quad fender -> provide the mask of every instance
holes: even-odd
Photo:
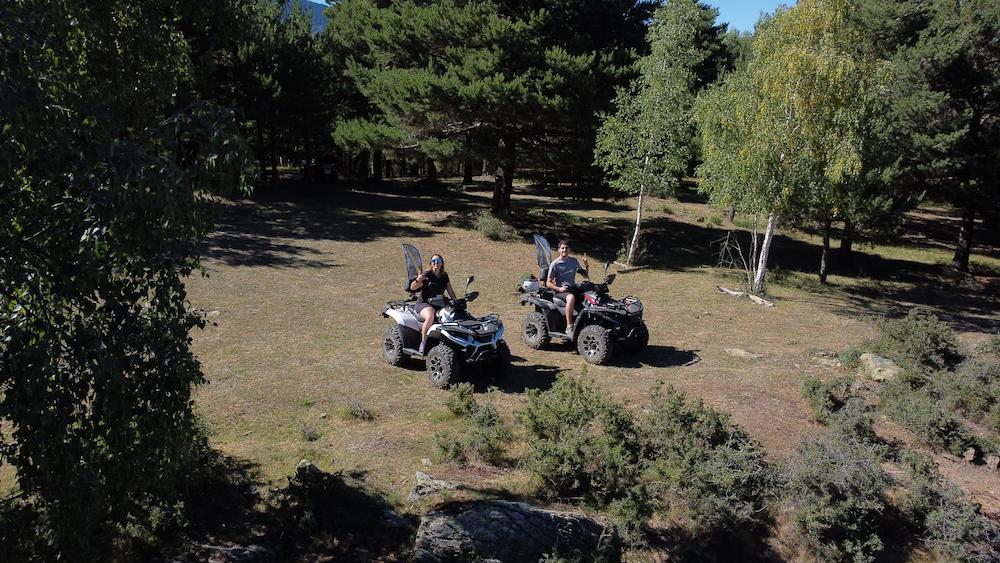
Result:
[[[520,305],[530,304],[543,309],[555,310],[556,306],[553,302],[531,295],[523,295],[520,299]]]
[[[391,308],[388,308],[383,312],[383,316],[391,318],[398,324],[419,332],[421,331],[421,324],[415,316],[406,312]]]

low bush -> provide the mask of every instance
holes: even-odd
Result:
[[[891,418],[916,434],[930,445],[943,449],[956,455],[960,455],[969,447],[976,443],[975,438],[956,414],[945,409],[938,398],[934,397],[926,388],[914,389],[904,382],[896,382],[885,387],[881,394],[883,411]]]
[[[455,436],[448,432],[436,432],[434,438],[436,449],[436,460],[440,462],[453,462],[464,463],[467,459],[465,441],[460,438]]]
[[[946,409],[957,412],[969,419],[980,423],[991,429],[1000,429],[1000,363],[989,363],[972,361],[962,363],[955,371],[939,371],[929,376],[927,382],[928,391],[941,402]]]
[[[807,377],[804,382],[802,391],[803,397],[807,399],[812,409],[814,419],[818,422],[826,424],[832,415],[843,407],[849,398],[853,396],[856,379],[849,376],[845,376],[824,383],[818,379],[811,377]]]
[[[1000,356],[1000,334],[994,334],[985,342],[979,346],[979,352],[986,354],[991,354],[995,356]]]
[[[476,228],[485,238],[495,241],[511,241],[516,239],[517,235],[515,229],[495,216],[488,210],[484,210],[479,213],[476,222]]]
[[[785,497],[793,524],[807,547],[823,561],[872,561],[884,546],[877,533],[880,516],[886,507],[884,492],[890,481],[879,465],[885,452],[883,447],[870,442],[861,441],[841,432],[829,431],[800,443],[795,454],[785,465],[786,486]]]
[[[856,370],[860,364],[860,357],[865,351],[859,346],[851,346],[838,355],[838,359],[843,367],[848,370]]]
[[[872,344],[873,351],[891,357],[905,368],[919,373],[952,368],[959,364],[963,358],[952,329],[934,315],[921,309],[912,309],[905,318],[894,320],[884,320],[879,325],[879,335]]]
[[[871,407],[864,399],[857,397],[851,397],[845,403],[843,407],[830,416],[827,423],[831,430],[861,442],[870,443],[875,443],[877,438],[874,428],[874,421]]]
[[[461,382],[453,387],[449,397],[445,404],[448,410],[455,415],[461,417],[468,416],[473,413],[478,406],[474,396],[474,389],[472,384],[468,382]]]
[[[317,441],[321,436],[320,432],[316,428],[312,426],[307,423],[303,423],[301,427],[301,434],[303,439],[310,442]]]
[[[904,452],[901,461],[908,474],[909,482],[902,500],[903,508],[915,528],[920,531],[923,542],[942,560],[961,562],[993,561],[1000,560],[1000,530],[982,515],[977,506],[972,503],[960,489],[942,479],[933,460],[925,455],[913,452]]]
[[[613,501],[634,496],[633,488],[640,484],[642,469],[642,447],[634,418],[625,406],[610,399],[590,382],[561,376],[550,390],[542,392],[535,390],[529,392],[527,404],[516,416],[527,433],[529,449],[523,465],[541,480],[541,495],[548,498],[580,498],[594,506],[604,506]]]
[[[767,462],[762,446],[731,422],[728,415],[707,407],[700,401],[689,401],[671,386],[654,389],[649,415],[644,421],[644,433],[648,440],[653,471],[659,478],[667,498],[679,498],[682,502],[682,509],[698,529],[699,535],[716,535],[722,532],[736,532],[760,523],[767,500],[773,495],[775,488],[774,472]]]
[[[473,453],[483,461],[490,464],[500,464],[504,459],[506,446],[513,439],[513,434],[509,426],[490,401],[476,407],[470,417],[470,428],[466,443],[467,449]]]

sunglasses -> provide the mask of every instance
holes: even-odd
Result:
[[[442,264],[445,262],[441,259],[433,259],[429,262],[432,264]]]

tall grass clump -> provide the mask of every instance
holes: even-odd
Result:
[[[515,229],[495,216],[487,210],[482,210],[478,215],[476,221],[476,228],[485,238],[495,241],[511,241],[516,239],[517,235]]]

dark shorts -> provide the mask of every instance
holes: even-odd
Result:
[[[554,297],[562,300],[565,301],[567,300],[567,296],[572,295],[573,295],[573,292],[559,292],[554,295]]]
[[[414,304],[413,308],[415,312],[419,317],[423,309],[429,308],[433,309],[432,305],[426,302],[419,301]]]

